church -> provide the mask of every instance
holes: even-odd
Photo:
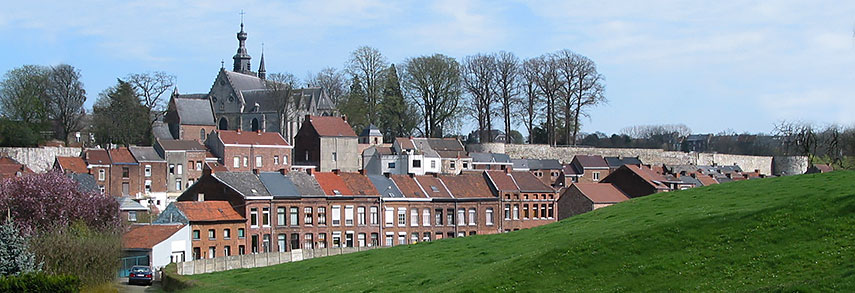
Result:
[[[237,53],[233,57],[233,67],[231,71],[221,67],[208,94],[179,94],[177,90],[172,95],[164,121],[168,126],[170,139],[205,139],[205,129],[232,130],[279,132],[290,144],[294,144],[294,138],[306,115],[321,116],[338,116],[336,107],[323,88],[316,87],[302,88],[287,90],[283,84],[267,80],[264,55],[262,51],[257,73],[251,70],[251,58],[246,47],[247,34],[244,30],[244,26],[241,22],[241,30],[237,33],[238,45]],[[200,100],[208,101],[209,109],[199,109]],[[193,121],[194,125],[187,125],[186,121]],[[184,128],[193,129],[185,132]],[[164,133],[156,136],[168,135]]]

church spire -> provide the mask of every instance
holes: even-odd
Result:
[[[241,17],[240,32],[237,33],[237,38],[239,42],[239,47],[236,54],[233,58],[234,60],[234,66],[233,71],[243,73],[250,73],[251,71],[250,61],[251,57],[247,52],[245,45],[245,41],[247,40],[247,34],[244,30],[243,16],[244,12],[241,10]]]
[[[259,66],[258,73],[258,77],[262,79],[266,79],[266,71],[264,59],[264,45],[262,42],[262,52]]]

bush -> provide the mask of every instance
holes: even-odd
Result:
[[[50,275],[43,273],[32,273],[15,276],[0,277],[0,292],[78,292],[80,289],[80,281],[76,276],[60,275]]]
[[[67,228],[46,233],[40,234],[30,240],[32,250],[44,263],[44,270],[49,273],[60,274],[72,274],[80,278],[83,284],[89,286],[112,282],[115,278],[120,265],[119,260],[121,256],[121,234],[116,231],[96,231],[89,229],[83,222],[77,222]]]

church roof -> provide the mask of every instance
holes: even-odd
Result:
[[[361,137],[372,136],[383,136],[378,127],[373,124],[370,124],[370,125],[364,128],[360,134]]]
[[[239,92],[249,90],[266,89],[265,81],[253,75],[246,74],[230,71],[224,71],[227,79],[231,85],[235,92]]]
[[[182,125],[199,125],[214,126],[215,124],[213,111],[209,100],[205,99],[205,95],[192,95],[192,97],[185,97],[190,95],[182,95],[174,98],[177,113]]]

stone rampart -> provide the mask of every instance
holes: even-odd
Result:
[[[773,174],[778,176],[785,175],[789,175],[802,174],[806,172],[809,165],[809,159],[805,156],[775,156],[773,159]]]
[[[56,157],[59,156],[80,156],[83,149],[76,147],[40,147],[36,148],[18,147],[0,147],[0,156],[7,156],[12,158],[25,165],[35,172],[40,173],[49,170],[52,166]]]

